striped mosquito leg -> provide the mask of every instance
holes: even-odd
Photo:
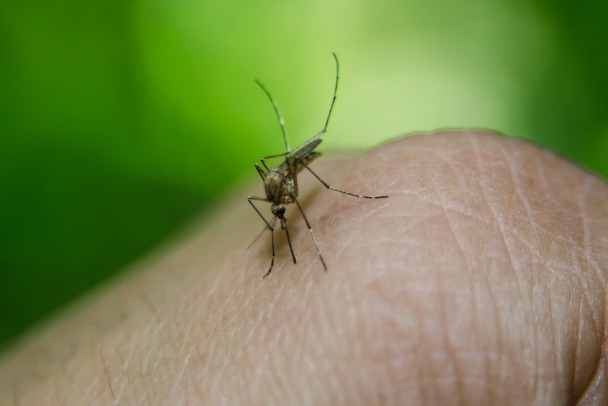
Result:
[[[327,189],[342,193],[348,195],[360,198],[373,199],[389,198],[388,197],[387,195],[375,196],[370,196],[357,194],[340,190],[329,185],[324,181],[314,172],[310,169],[307,165],[303,164],[309,172],[311,172]]]
[[[294,198],[295,201],[304,219],[311,236],[315,247],[323,266],[324,270],[327,271],[327,269],[326,265],[316,241],[312,228],[304,213],[298,200]]]

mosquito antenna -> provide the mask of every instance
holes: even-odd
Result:
[[[312,138],[315,138],[319,137],[322,135],[326,132],[328,125],[333,109],[337,97],[337,93],[339,78],[339,62],[336,54],[332,52],[332,54],[335,60],[336,64],[336,74],[334,90],[333,96],[328,115],[323,129]]]
[[[287,139],[285,127],[285,122],[283,118],[279,109],[278,105],[264,85],[260,81],[256,79],[255,81],[262,89],[266,94],[270,100],[274,108],[276,114],[279,120],[284,141],[286,148],[286,152],[290,153],[290,147]]]

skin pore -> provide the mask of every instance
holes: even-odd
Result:
[[[277,253],[272,273],[262,280],[270,262],[270,237],[267,232],[247,251],[246,247],[265,225],[244,198],[262,191],[258,182],[229,196],[180,237],[138,263],[120,277],[80,301],[28,335],[0,358],[0,405],[212,404],[323,405],[405,404],[410,405],[528,405],[605,404],[608,400],[607,354],[608,184],[553,154],[521,140],[475,131],[445,131],[395,140],[350,160],[318,159],[313,168],[328,184],[354,193],[390,195],[388,199],[366,201],[327,190],[305,171],[299,179],[302,204],[329,269],[325,272],[296,205],[285,206],[297,264],[293,264],[282,230],[275,231]],[[260,205],[262,214],[271,219],[270,208]]]

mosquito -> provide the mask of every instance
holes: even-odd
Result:
[[[274,228],[278,218],[281,228],[285,233],[294,264],[297,262],[291,242],[287,221],[285,214],[286,210],[285,205],[295,203],[299,210],[305,222],[325,272],[327,267],[316,240],[311,226],[298,200],[298,182],[297,175],[306,169],[328,189],[358,198],[373,199],[389,198],[386,196],[369,196],[357,194],[340,190],[329,185],[310,169],[309,165],[312,161],[321,156],[320,152],[315,151],[316,147],[322,142],[321,136],[326,132],[337,95],[339,76],[339,63],[336,54],[332,52],[336,65],[336,74],[333,95],[329,110],[323,129],[314,136],[292,151],[287,140],[285,124],[277,103],[263,84],[259,80],[255,81],[267,95],[273,106],[279,122],[285,146],[287,152],[260,158],[261,168],[256,162],[254,166],[263,181],[266,197],[248,196],[247,200],[265,224],[264,229],[255,239],[250,246],[267,230],[271,230],[272,256],[270,266],[263,278],[267,277],[272,270],[275,259]],[[271,203],[272,220],[268,221],[252,201],[259,201]],[[284,157],[284,161],[276,167],[270,168],[264,160]]]

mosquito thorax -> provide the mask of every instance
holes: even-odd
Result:
[[[287,173],[273,169],[266,177],[264,181],[265,191],[267,198],[272,202],[286,204],[293,203],[293,197],[297,197],[298,193],[296,185],[293,178]]]

